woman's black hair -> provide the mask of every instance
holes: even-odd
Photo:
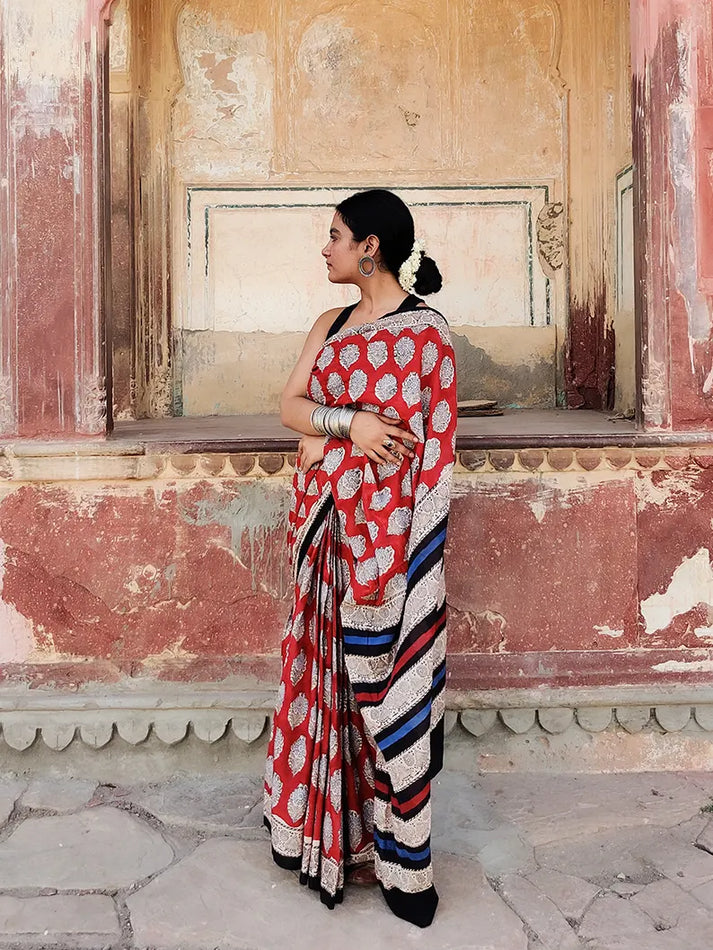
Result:
[[[352,195],[337,205],[336,210],[359,243],[372,234],[379,238],[382,264],[398,279],[400,267],[412,253],[415,238],[414,223],[410,210],[396,194],[384,189],[374,189]],[[419,295],[426,295],[438,292],[442,286],[442,278],[436,263],[422,252],[420,264],[416,273],[414,292]]]

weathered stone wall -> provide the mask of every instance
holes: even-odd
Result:
[[[238,673],[270,680],[277,674],[280,635],[290,602],[290,572],[284,545],[291,459],[282,455],[154,455],[116,444],[110,454],[49,453],[20,443],[6,450],[0,491],[1,609],[0,667],[4,681],[64,685],[143,678],[179,681],[220,681]],[[448,543],[447,580],[450,615],[451,686],[458,691],[572,686],[576,688],[706,681],[712,671],[713,607],[710,525],[713,518],[713,449],[537,449],[460,452]]]
[[[328,284],[319,254],[329,226],[331,204],[349,190],[377,184],[407,191],[418,224],[446,277],[445,291],[433,298],[461,338],[461,397],[496,396],[506,405],[553,406],[558,392],[573,405],[604,405],[613,389],[612,324],[617,323],[618,406],[633,406],[633,313],[614,295],[618,275],[631,282],[631,245],[617,239],[622,229],[630,233],[631,207],[618,201],[617,178],[631,163],[627,2],[542,2],[366,3],[357,7],[318,0],[295,4],[246,0],[169,0],[158,13],[142,0],[120,0],[132,23],[125,31],[123,15],[111,41],[135,62],[137,179],[164,197],[141,211],[146,223],[135,225],[142,258],[154,260],[139,334],[165,333],[167,306],[172,320],[174,405],[188,415],[273,411],[306,328],[323,309],[351,298]],[[167,355],[137,353],[136,409],[140,414],[169,407],[164,378]],[[322,206],[304,210],[304,187],[329,189]],[[153,289],[162,267],[171,273],[171,300]],[[125,159],[127,133],[119,119],[114,147],[121,164]],[[576,364],[566,380],[563,361],[568,332]],[[251,206],[252,188],[272,189],[257,208]],[[126,343],[118,341],[117,363],[126,363]],[[151,363],[157,384],[140,378]],[[444,187],[461,189],[444,203]],[[166,227],[173,247],[166,257]]]

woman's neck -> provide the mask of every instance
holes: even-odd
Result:
[[[390,273],[384,273],[377,270],[373,277],[364,279],[358,284],[361,294],[361,299],[354,311],[355,315],[367,321],[384,315],[398,308],[407,294],[401,287],[395,277]]]

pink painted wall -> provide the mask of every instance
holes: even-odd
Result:
[[[3,185],[0,189],[0,275],[4,284],[0,314],[0,435],[38,436],[94,435],[106,433],[106,375],[103,316],[103,200],[100,186],[103,179],[103,89],[102,56],[106,2],[98,0],[4,0],[0,5],[0,86],[0,150]]]
[[[596,450],[541,453],[533,472],[533,451],[525,450],[504,467],[495,452],[477,473],[462,468],[456,480],[447,554],[451,687],[461,689],[571,684],[577,686],[709,681],[713,667],[713,452]],[[238,478],[225,474],[232,464],[225,456],[183,457],[185,474],[179,477],[167,459],[151,459],[157,475],[139,482],[102,480],[27,483],[6,476],[0,487],[0,674],[4,680],[59,685],[116,681],[137,676],[182,681],[220,680],[238,673],[272,681],[277,674],[280,638],[291,595],[284,524],[289,496],[288,462],[277,477]],[[206,462],[218,474],[205,478]]]
[[[713,420],[713,279],[713,177],[711,173],[711,108],[713,104],[713,5],[697,0],[632,0],[632,53],[634,112],[634,161],[638,185],[636,208],[638,235],[636,254],[642,331],[640,340],[643,369],[641,383],[642,418],[647,427],[680,430],[708,428]]]

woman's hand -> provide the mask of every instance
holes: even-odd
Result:
[[[299,443],[296,461],[297,466],[302,472],[306,472],[314,465],[322,461],[324,457],[325,437],[320,435],[316,436],[304,435]]]
[[[351,422],[350,435],[352,442],[365,452],[370,459],[378,464],[389,463],[400,464],[404,458],[412,458],[415,454],[405,443],[415,443],[419,441],[399,420],[393,420],[386,416],[369,411],[359,410]]]

